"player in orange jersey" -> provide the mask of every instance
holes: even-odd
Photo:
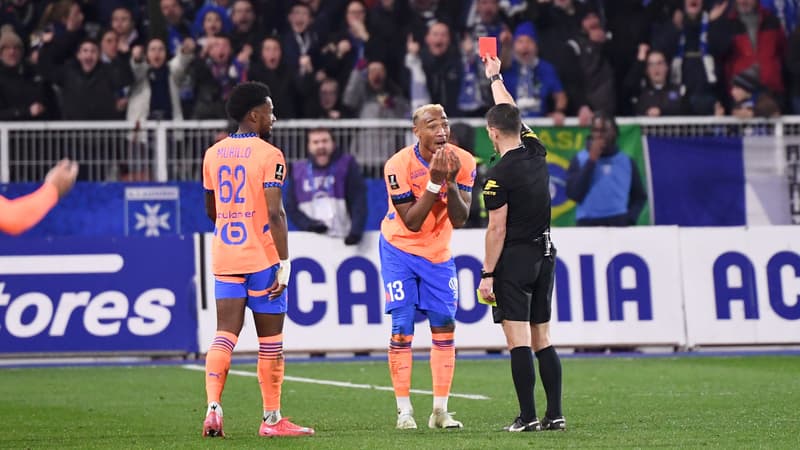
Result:
[[[25,196],[10,200],[0,195],[0,231],[13,235],[18,235],[37,225],[57,203],[59,199],[68,193],[74,185],[78,171],[78,164],[67,159],[63,159],[46,174],[44,184],[34,192]]]
[[[476,166],[474,158],[467,151],[448,143],[450,131],[447,115],[441,105],[428,104],[417,109],[413,115],[413,131],[418,140],[417,144],[401,149],[385,163],[386,184],[389,195],[388,212],[381,225],[380,251],[381,269],[386,299],[386,313],[392,315],[392,331],[389,350],[389,366],[397,404],[397,429],[416,429],[409,393],[412,364],[411,344],[414,332],[414,317],[417,310],[428,316],[432,334],[431,365],[434,393],[433,410],[428,423],[429,428],[462,428],[462,423],[453,419],[446,407],[453,377],[455,361],[454,330],[459,288],[455,266],[449,247],[453,228],[463,226],[468,217]]]
[[[206,190],[205,210],[215,225],[212,253],[217,316],[217,332],[206,358],[206,387],[208,408],[203,427],[203,436],[223,436],[223,415],[220,402],[231,360],[231,355],[242,327],[246,306],[252,311],[260,345],[257,368],[263,403],[263,419],[258,433],[263,436],[314,435],[314,429],[295,425],[280,415],[281,387],[284,375],[283,340],[283,324],[287,307],[285,290],[290,276],[287,223],[282,200],[282,187],[287,175],[283,152],[267,142],[275,119],[269,88],[261,83],[249,82],[235,86],[226,106],[229,116],[239,124],[237,132],[218,142],[206,151],[203,164],[203,183]]]

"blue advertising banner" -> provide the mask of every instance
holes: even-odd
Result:
[[[29,237],[82,236],[104,237],[109,236],[132,236],[157,237],[168,235],[213,232],[213,225],[206,215],[204,204],[205,192],[200,182],[150,183],[88,183],[77,184],[41,222],[22,236]],[[388,208],[386,189],[382,179],[367,179],[368,216],[365,230],[377,230]],[[41,183],[16,183],[0,185],[0,195],[12,199],[35,191]],[[12,239],[0,232],[0,243]],[[289,230],[296,230],[293,224],[289,223]]]
[[[119,238],[103,238],[14,239],[4,242],[0,251],[0,353],[29,353],[150,351],[197,352],[197,327],[194,249],[193,239],[187,236],[168,236],[155,239],[141,237]]]

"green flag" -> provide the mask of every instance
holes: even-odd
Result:
[[[552,214],[552,225],[557,226],[575,226],[575,203],[566,197],[566,174],[570,162],[575,155],[585,148],[589,128],[581,127],[541,127],[534,129],[547,150],[547,158],[551,180]],[[645,162],[642,145],[641,127],[637,125],[621,125],[619,129],[617,144],[621,151],[630,156],[637,165],[645,187],[648,186]],[[476,127],[476,136],[475,147],[477,156],[488,162],[494,153],[491,142],[484,127]],[[637,225],[646,225],[650,224],[649,202],[647,202],[637,221]]]

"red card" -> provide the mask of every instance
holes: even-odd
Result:
[[[485,58],[487,54],[492,57],[497,57],[497,43],[495,37],[479,37],[479,54],[481,58]]]

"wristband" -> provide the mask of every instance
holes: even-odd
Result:
[[[291,264],[289,259],[284,260],[280,260],[280,264],[276,274],[276,277],[279,285],[284,285],[284,286],[288,285],[289,280],[291,272]]]
[[[481,269],[481,277],[482,279],[489,278],[493,278],[495,275],[494,271],[489,272],[483,271],[485,270]]]
[[[439,194],[441,190],[442,185],[440,184],[436,184],[429,180],[426,187],[426,190],[430,192],[435,194]]]

